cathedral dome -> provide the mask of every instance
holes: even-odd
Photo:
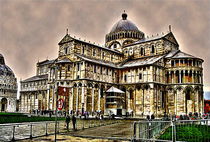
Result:
[[[2,54],[0,54],[0,75],[7,76],[14,76],[14,74],[12,70],[5,64],[4,57],[3,58]]]
[[[128,20],[127,19],[127,14],[125,13],[122,14],[122,19],[115,24],[112,28],[110,32],[110,33],[122,31],[139,31],[136,25],[130,21]]]
[[[127,20],[127,14],[124,12],[122,15],[122,19],[115,24],[112,28],[110,32],[110,33],[107,34],[105,38],[106,46],[106,47],[117,48],[134,42],[140,40],[144,38],[144,33],[139,30],[136,25],[131,22],[132,21]]]

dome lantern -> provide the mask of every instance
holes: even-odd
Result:
[[[125,9],[124,12],[122,15],[122,19],[125,20],[127,19],[127,14],[125,13]]]

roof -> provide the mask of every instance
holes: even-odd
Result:
[[[51,60],[47,60],[49,59],[36,63],[39,65],[43,65],[52,64],[55,60],[56,59]]]
[[[185,53],[181,51],[179,51],[179,52],[175,54],[172,58],[198,58],[196,57],[195,57],[189,54]]]
[[[98,59],[94,59],[89,57],[78,54],[75,55],[83,60],[97,64],[98,64],[111,67],[116,68],[121,68],[134,67],[138,66],[149,65],[153,64],[165,56],[166,55],[157,56],[145,57],[137,59],[129,60],[125,62],[122,62],[118,64],[114,64],[113,62],[110,62]]]
[[[125,92],[119,89],[112,86],[112,87],[105,92],[109,93],[125,93]]]
[[[165,57],[166,58],[178,59],[185,58],[183,59],[187,58],[188,60],[188,58],[195,59],[201,59],[199,58],[194,56],[186,53],[179,50],[172,50],[172,51],[168,53]]]
[[[57,60],[56,63],[71,63],[71,60],[67,58],[63,58],[65,59]]]
[[[13,72],[10,68],[11,67],[8,67],[5,63],[4,58],[2,54],[0,54],[0,75],[7,76],[15,76]]]
[[[126,20],[121,19],[121,20],[116,23],[112,28],[110,32],[110,33],[122,31],[139,31],[135,24],[134,24],[130,21],[126,19]]]
[[[9,76],[15,76],[13,72],[8,66],[4,64],[5,65],[0,64],[0,75]]]
[[[166,58],[170,58],[174,56],[178,51],[179,53],[179,50],[173,50],[169,52],[165,57]]]
[[[22,81],[23,82],[29,82],[33,81],[44,80],[48,79],[48,74],[44,74],[46,75],[39,75],[31,77]]]
[[[78,39],[72,37],[68,34],[66,34],[63,39],[59,42],[59,46],[61,44],[63,44],[72,40],[78,41],[83,43],[88,44],[92,46],[100,48],[106,50],[117,53],[117,54],[121,54],[122,56],[122,53],[114,49],[109,48],[100,46],[89,42]]]
[[[93,62],[94,63],[103,65],[116,68],[117,67],[116,64],[115,64],[111,62],[106,61],[97,59],[95,59],[85,56],[77,54],[75,55],[82,59],[89,62]]]
[[[165,56],[163,55],[159,56],[146,57],[137,59],[129,61],[124,63],[120,68],[135,67],[136,66],[149,65],[153,64]]]
[[[176,40],[172,32],[168,31],[170,32],[168,32],[164,34],[165,33],[159,34],[158,34],[155,36],[144,38],[135,42],[134,42],[130,44],[125,45],[125,47],[138,44],[151,41],[158,40],[164,38],[165,38],[169,35],[173,36],[176,44],[178,44],[176,41]]]

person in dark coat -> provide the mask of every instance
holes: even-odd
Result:
[[[151,115],[151,120],[154,120],[155,118],[154,114]]]
[[[150,116],[148,114],[147,117],[146,117],[148,121],[150,120]]]
[[[68,114],[66,117],[66,128],[68,132],[69,130],[70,117]]]
[[[72,119],[73,129],[76,130],[76,118],[73,114]]]

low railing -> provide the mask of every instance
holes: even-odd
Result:
[[[0,141],[10,141],[26,139],[31,139],[35,137],[45,136],[55,134],[55,122],[53,121],[45,121],[41,122],[32,122],[18,123],[4,124],[0,124]],[[108,125],[121,122],[118,120],[92,120],[88,119],[88,120],[77,119],[76,128],[78,130],[82,130],[84,129],[96,127]],[[58,121],[57,124],[57,133],[65,133],[67,132],[66,125],[65,121]],[[73,131],[73,126],[71,121],[69,125],[69,130],[72,131]]]
[[[209,135],[209,139],[201,136],[206,134],[201,134],[200,130],[202,130],[202,132],[210,135],[210,119],[205,119],[203,120],[187,120],[167,121],[159,121],[161,120],[155,121],[137,121],[133,123],[134,132],[133,135],[133,141],[173,141],[173,142],[177,141],[181,141],[190,140],[194,139],[194,141],[203,141],[210,140],[210,136]],[[195,135],[192,134],[195,133]],[[197,131],[199,132],[194,132]]]

